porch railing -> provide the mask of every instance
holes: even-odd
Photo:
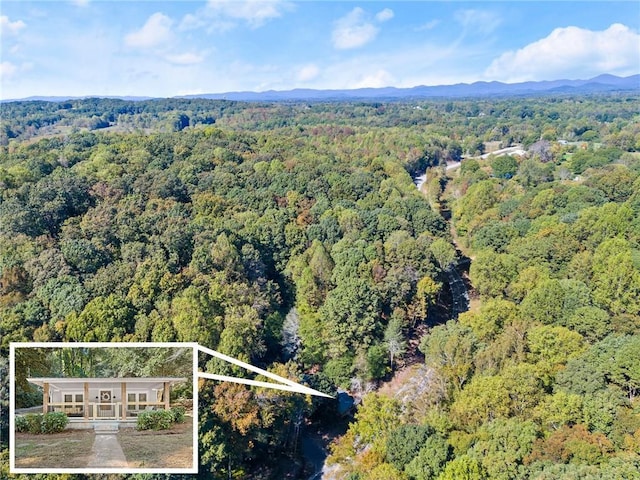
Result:
[[[121,419],[123,406],[122,402],[90,402],[88,406],[88,413],[87,418],[92,419]],[[62,412],[71,418],[84,418],[85,414],[84,410],[86,406],[81,402],[66,402],[64,403],[49,403],[48,408],[48,412]],[[160,402],[131,402],[127,403],[126,414],[126,418],[135,418],[139,413],[143,411],[164,409],[164,403]]]
[[[72,418],[77,417],[84,417],[84,403],[75,403],[68,402],[64,403],[48,403],[48,412],[61,412],[65,413],[68,417]]]

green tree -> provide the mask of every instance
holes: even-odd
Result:
[[[438,238],[431,244],[429,248],[441,269],[446,270],[456,259],[456,252],[453,246],[448,242],[442,238]]]
[[[386,446],[386,460],[393,465],[401,472],[405,467],[418,453],[430,436],[434,434],[434,430],[430,426],[408,425],[402,425],[394,430],[390,431],[387,437]]]
[[[262,336],[263,323],[255,309],[243,305],[239,307],[232,307],[226,312],[224,320],[224,329],[221,334],[219,348],[221,352],[239,359],[246,362],[253,362],[261,357],[265,352],[265,345]]]
[[[420,349],[425,355],[425,363],[440,373],[448,384],[455,390],[461,390],[473,373],[473,360],[478,344],[470,329],[454,321],[449,321],[447,324],[435,327],[432,331],[421,339]]]
[[[50,279],[40,288],[36,291],[36,295],[49,310],[51,318],[53,321],[60,320],[72,313],[79,313],[83,308],[87,300],[87,293],[76,277],[65,275]]]
[[[96,297],[88,303],[80,314],[72,313],[67,317],[65,331],[67,337],[72,340],[88,342],[93,341],[105,342],[112,341],[121,341],[125,339],[127,334],[133,331],[132,321],[133,317],[133,312],[129,304],[124,298],[112,294],[106,297]]]
[[[379,321],[380,299],[366,278],[349,278],[339,283],[336,288],[330,291],[324,304],[319,311],[321,322],[326,330],[326,337],[330,354],[334,356],[341,355],[354,348],[371,345],[374,340]]]
[[[518,176],[518,180],[522,182],[522,184],[528,187],[532,187],[551,180],[553,171],[541,163],[532,158],[530,159],[525,159],[521,161],[517,171]]]
[[[400,470],[389,464],[384,463],[374,467],[368,474],[364,475],[367,480],[403,480],[407,478],[402,474]]]
[[[518,162],[514,157],[507,155],[497,157],[491,161],[491,166],[494,176],[499,178],[508,179],[514,176],[518,169]]]
[[[40,405],[42,401],[41,393],[31,384],[27,380],[26,378],[40,376],[44,377],[52,374],[54,369],[50,356],[50,352],[48,349],[32,348],[16,348],[14,360],[15,384],[15,399],[17,408],[22,408]]]
[[[579,281],[565,279],[561,280],[549,279],[541,282],[527,294],[521,305],[521,314],[525,317],[547,324],[568,325],[570,319],[578,308],[591,305],[591,296],[588,287]]]
[[[637,316],[640,311],[640,272],[634,263],[632,253],[627,241],[619,238],[604,241],[596,250],[593,259],[594,289],[594,300],[614,314],[626,313]]]
[[[217,347],[223,330],[224,320],[223,321],[224,309],[204,286],[190,285],[171,301],[171,320],[179,341],[197,342],[205,346],[213,348]]]
[[[99,268],[107,263],[108,257],[106,253],[98,248],[90,241],[83,239],[73,239],[62,242],[61,247],[62,252],[67,263],[82,273],[95,273]]]
[[[534,442],[539,436],[538,426],[533,422],[529,420],[524,421],[517,418],[498,419],[485,425],[478,430],[477,435],[478,439],[472,449],[475,457],[481,459],[481,463],[489,478],[499,480],[506,480],[518,477],[520,469],[527,455],[531,452]]]
[[[401,317],[394,315],[390,320],[385,330],[384,337],[384,343],[389,355],[390,365],[392,369],[394,365],[394,358],[396,358],[404,353],[406,349],[406,343],[405,336],[403,332],[403,322]]]
[[[528,335],[528,341],[531,361],[546,362],[552,365],[563,365],[570,359],[579,355],[584,349],[584,341],[581,335],[564,327],[543,325],[531,328]]]
[[[485,180],[474,184],[470,187],[467,192],[455,205],[453,211],[453,217],[459,233],[463,234],[470,230],[477,218],[495,205],[498,199],[495,186],[494,180]]]
[[[486,478],[486,472],[480,463],[474,458],[466,454],[457,457],[448,463],[443,471],[438,478],[438,480],[481,480]]]
[[[425,276],[419,280],[416,286],[416,293],[414,298],[415,306],[414,312],[418,319],[426,319],[429,307],[435,304],[442,287],[442,285],[434,280],[429,276]]]
[[[512,414],[521,418],[528,418],[533,408],[537,406],[542,400],[552,380],[552,376],[547,365],[534,365],[527,363],[518,363],[518,364],[506,366],[502,369],[501,373],[505,386],[509,393],[510,405],[510,410]]]
[[[416,455],[404,468],[407,475],[411,478],[417,480],[435,480],[442,471],[447,463],[451,458],[451,447],[443,438],[437,435],[431,435],[426,440]]]
[[[451,415],[456,424],[466,431],[472,431],[484,423],[495,419],[508,417],[510,413],[510,401],[509,392],[502,376],[483,376],[475,375],[470,382],[457,396],[451,407]]]
[[[495,253],[489,250],[483,250],[478,252],[470,270],[470,277],[473,284],[480,294],[486,296],[499,297],[504,295],[509,284],[517,277],[518,259],[512,255]]]
[[[363,446],[372,443],[375,439],[384,437],[397,426],[400,420],[401,409],[400,403],[396,400],[377,393],[372,393],[365,396],[355,415],[356,422],[350,425],[350,430],[353,430],[358,439],[358,443]]]
[[[609,384],[617,386],[622,394],[628,394],[630,398],[634,398],[638,391],[637,385],[638,377],[636,366],[637,335],[618,335],[614,334],[591,346],[580,355],[568,361],[565,369],[561,370],[557,376],[557,388],[573,393],[583,395],[592,395],[598,391],[604,390]]]
[[[518,311],[517,307],[514,303],[507,300],[492,298],[482,304],[479,311],[475,312],[465,312],[459,315],[458,321],[463,325],[471,329],[477,338],[482,341],[486,341],[494,339],[497,334],[503,330],[504,326],[513,322],[518,316]]]
[[[550,430],[556,430],[565,425],[579,424],[582,419],[583,400],[582,396],[565,392],[561,390],[547,397],[539,403],[535,410],[534,415],[541,422],[542,426]]]
[[[579,333],[588,341],[592,343],[602,339],[611,332],[610,317],[608,313],[600,308],[589,306],[584,306],[576,309],[568,320],[566,326]]]

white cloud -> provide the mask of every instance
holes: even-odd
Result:
[[[205,57],[200,53],[187,52],[179,54],[169,54],[164,57],[169,62],[176,65],[191,65],[198,64],[203,62]]]
[[[284,12],[293,8],[292,4],[283,0],[209,0],[205,7],[192,14],[185,14],[179,26],[179,30],[190,30],[207,26],[209,32],[214,30],[225,31],[236,27],[239,22],[243,22],[253,29],[260,27],[269,21],[282,16]]]
[[[210,10],[224,17],[244,21],[254,28],[261,26],[269,20],[280,17],[285,9],[289,8],[289,4],[285,2],[274,0],[270,1],[258,0],[209,0],[207,7]]]
[[[0,79],[6,80],[6,79],[10,78],[16,74],[19,68],[13,63],[6,61],[0,62]]]
[[[621,75],[630,75],[640,72],[640,60],[638,56],[638,45],[640,45],[640,35],[623,24],[614,24],[604,31],[593,31],[573,26],[555,29],[551,34],[516,51],[509,51],[494,59],[485,72],[485,78],[515,82],[533,80],[555,79],[563,77],[586,78],[603,73],[609,73]]]
[[[174,33],[172,29],[174,22],[171,18],[161,12],[156,12],[148,18],[144,25],[138,30],[126,35],[125,42],[127,46],[144,50],[146,54],[163,61],[176,66],[189,66],[199,64],[205,61],[206,52],[188,51],[180,51],[178,37]]]
[[[395,80],[393,76],[387,71],[383,69],[379,69],[371,74],[364,75],[354,86],[354,88],[378,88],[387,87],[393,85]]]
[[[393,18],[394,14],[393,10],[389,9],[390,8],[385,8],[376,14],[376,20],[380,22],[385,22]]]
[[[90,1],[91,0],[71,0],[71,3],[79,7],[85,7],[89,5]]]
[[[164,45],[169,42],[173,37],[171,30],[173,20],[162,13],[158,12],[151,15],[141,29],[126,35],[124,43],[128,46],[138,48],[152,48]]]
[[[421,25],[414,30],[419,31],[431,30],[441,23],[441,20],[437,19],[434,19],[430,21],[422,25]]]
[[[207,24],[202,15],[199,15],[188,13],[183,18],[179,26],[179,30],[191,30],[199,28]]]
[[[459,10],[455,12],[454,17],[463,27],[468,33],[477,33],[488,34],[492,32],[502,23],[502,19],[495,13],[490,11],[471,9]]]
[[[361,7],[356,7],[346,15],[335,22],[335,27],[332,33],[333,46],[338,49],[348,49],[357,48],[365,45],[374,39],[379,32],[379,28],[365,19],[366,13]]]
[[[5,34],[12,35],[16,35],[21,30],[27,26],[22,20],[19,20],[12,22],[9,20],[8,16],[2,15],[0,18],[0,33]]]
[[[439,39],[425,42],[417,42],[399,50],[375,50],[337,59],[333,62],[325,61],[318,78],[309,83],[309,87],[318,88],[345,89],[368,87],[379,87],[392,86],[404,88],[420,85],[441,85],[480,80],[485,64],[480,63],[485,46],[479,41],[471,45],[460,42],[444,43]]]
[[[303,82],[307,82],[313,80],[319,76],[320,70],[317,65],[313,64],[309,64],[300,68],[297,73],[296,77],[297,81]]]

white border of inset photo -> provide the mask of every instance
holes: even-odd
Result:
[[[198,344],[194,342],[133,342],[129,343],[125,342],[112,343],[108,342],[31,342],[17,343],[11,342],[10,347],[9,367],[10,371],[9,410],[9,437],[10,473],[73,473],[78,474],[109,473],[159,473],[163,474],[198,473],[198,385],[197,381],[198,371]],[[193,360],[192,369],[193,410],[193,451],[192,466],[188,468],[90,468],[16,468],[15,463],[15,349],[20,348],[159,348],[191,348]]]

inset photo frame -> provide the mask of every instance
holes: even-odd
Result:
[[[19,473],[198,473],[198,344],[186,342],[140,343],[50,343],[28,342],[10,344],[10,472]]]

